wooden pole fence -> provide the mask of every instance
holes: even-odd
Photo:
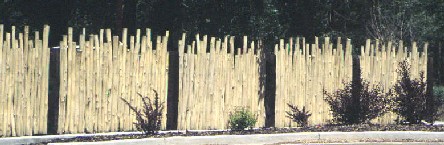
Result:
[[[287,40],[281,39],[271,54],[276,63],[275,76],[266,76],[266,69],[273,69],[264,65],[266,60],[261,44],[254,41],[249,41],[247,36],[242,37],[242,46],[236,46],[233,35],[220,38],[196,35],[194,41],[188,41],[185,33],[178,41],[178,74],[169,74],[170,56],[168,51],[169,31],[162,36],[152,36],[150,28],[143,31],[138,28],[134,36],[129,36],[124,28],[120,37],[113,35],[110,29],[102,29],[96,34],[86,34],[84,30],[76,37],[72,28],[68,28],[68,33],[60,40],[59,91],[57,122],[57,134],[129,131],[137,130],[133,124],[136,120],[136,116],[122,100],[126,100],[139,109],[143,106],[142,100],[137,94],[154,99],[153,89],[157,91],[165,109],[162,113],[162,130],[166,129],[167,109],[168,99],[169,82],[178,82],[178,88],[171,91],[178,91],[177,114],[177,130],[212,129],[227,129],[230,114],[240,108],[246,108],[252,112],[258,121],[254,127],[264,127],[266,119],[265,100],[264,87],[264,77],[275,77],[275,110],[267,110],[275,115],[275,127],[293,127],[298,125],[286,117],[286,111],[290,111],[287,103],[306,108],[312,115],[309,120],[309,125],[327,124],[332,118],[330,109],[324,98],[323,90],[332,92],[344,86],[343,82],[349,82],[352,78],[352,47],[351,40],[338,38],[334,41],[327,37],[321,38],[315,37],[314,43],[310,44],[302,37],[291,38]],[[23,32],[17,34],[15,26],[11,28],[11,32],[5,32],[4,26],[0,24],[0,136],[27,136],[35,134],[47,134],[48,122],[48,109],[48,90],[53,89],[47,84],[51,74],[49,70],[50,52],[48,45],[49,26],[44,26],[42,36],[39,31],[30,36],[29,28],[25,26]],[[369,81],[370,85],[381,84],[386,92],[394,85],[399,78],[397,71],[399,62],[405,60],[409,61],[412,78],[417,78],[422,71],[427,79],[427,42],[420,53],[416,42],[412,42],[411,47],[405,47],[402,41],[396,43],[367,40],[361,48],[359,59],[363,79]],[[374,120],[375,123],[386,124],[392,123],[397,116],[391,112]],[[178,75],[178,80],[170,80],[169,75]]]

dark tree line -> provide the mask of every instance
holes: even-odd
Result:
[[[45,23],[51,25],[50,41],[52,46],[57,45],[67,30],[67,26],[74,27],[75,33],[80,33],[82,28],[86,28],[87,33],[97,33],[100,28],[112,28],[115,35],[119,35],[123,27],[128,28],[130,34],[134,34],[136,28],[152,28],[153,34],[159,34],[169,30],[174,41],[184,32],[191,36],[197,33],[220,37],[227,35],[238,36],[247,35],[254,39],[263,39],[266,50],[271,50],[272,46],[280,38],[286,38],[294,36],[305,36],[308,42],[313,41],[313,36],[323,36],[352,38],[354,45],[364,44],[365,39],[380,39],[383,43],[389,41],[405,40],[405,42],[417,41],[421,44],[427,40],[430,44],[430,56],[434,56],[434,73],[442,74],[443,61],[441,48],[444,37],[444,1],[438,0],[371,0],[357,1],[345,0],[341,1],[335,0],[0,0],[0,23],[5,24],[7,31],[13,24],[20,29],[25,25],[30,25],[33,30],[40,30]],[[438,75],[439,84],[444,84],[444,75]],[[172,42],[173,46],[178,42]],[[171,47],[172,51],[177,48]]]

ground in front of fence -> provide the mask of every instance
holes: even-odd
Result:
[[[276,134],[289,133],[312,132],[353,132],[376,131],[416,131],[439,132],[444,132],[444,126],[437,126],[415,125],[383,125],[365,124],[363,125],[337,126],[333,125],[318,126],[314,126],[303,128],[264,128],[256,129],[245,131],[230,131],[226,130],[222,131],[170,131],[162,132],[156,135],[131,134],[111,135],[83,136],[79,136],[71,138],[66,139],[54,139],[46,142],[38,143],[39,144],[57,143],[68,142],[94,142],[114,140],[134,139],[151,138],[163,138],[177,136],[204,136],[227,135],[242,135],[265,134]],[[433,141],[431,140],[382,140],[368,139],[370,140],[315,140],[314,141],[306,140],[298,143],[307,143],[346,142],[376,142],[412,142],[416,141],[423,142]],[[433,140],[435,142],[444,142],[444,140]],[[294,142],[287,142],[290,143],[296,143]]]

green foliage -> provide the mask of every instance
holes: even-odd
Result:
[[[253,114],[247,109],[243,108],[239,108],[241,109],[237,109],[235,112],[230,114],[229,122],[231,130],[234,131],[239,131],[249,128],[251,129],[255,124],[257,120]]]
[[[162,113],[164,108],[163,103],[160,103],[157,91],[153,90],[155,94],[154,102],[153,103],[149,97],[143,97],[140,93],[139,95],[143,101],[143,105],[144,105],[142,109],[138,109],[138,108],[132,105],[128,101],[123,98],[121,98],[129,107],[136,115],[137,122],[134,123],[137,129],[142,131],[146,134],[148,135],[152,135],[156,133],[161,127]]]
[[[433,89],[433,95],[437,97],[441,103],[444,102],[444,86],[434,86]],[[442,106],[438,107],[438,112],[436,118],[436,120],[444,120],[444,108],[442,104],[440,105]]]
[[[291,104],[287,104],[289,108],[290,106],[291,111],[286,111],[287,116],[285,117],[292,119],[292,121],[297,123],[299,127],[306,127],[308,124],[308,119],[311,115],[308,110],[305,109],[305,106],[304,106],[301,111],[297,106]]]
[[[432,32],[437,28],[432,26],[433,17],[431,17],[424,12],[427,11],[423,8],[424,2],[421,0],[414,0],[408,1],[400,0],[384,1],[380,0],[373,3],[373,7],[370,9],[370,20],[367,26],[369,35],[373,37],[371,38],[382,40],[382,42],[391,41],[403,40],[416,41],[424,41],[427,35]]]
[[[410,66],[407,61],[403,61],[399,63],[399,67],[398,72],[401,79],[397,81],[391,92],[392,92],[394,104],[395,104],[393,111],[405,119],[405,121],[411,124],[416,124],[421,122],[421,120],[425,120],[429,122],[433,122],[434,121],[438,111],[438,107],[442,104],[441,100],[432,93],[427,93],[427,84],[424,77],[423,73],[420,73],[420,77],[415,79],[411,78],[410,73]]]
[[[434,86],[433,89],[433,95],[437,97],[438,99],[439,97],[441,101],[442,100],[444,99],[444,86]]]

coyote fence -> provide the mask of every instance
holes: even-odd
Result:
[[[171,59],[167,47],[169,36],[168,32],[163,36],[152,37],[150,28],[143,35],[139,28],[134,36],[129,36],[124,28],[121,37],[113,36],[110,29],[100,30],[98,34],[85,35],[85,31],[78,36],[73,36],[73,29],[69,27],[67,35],[61,37],[59,55],[59,65],[53,65],[59,70],[58,103],[58,108],[48,108],[48,90],[58,87],[48,85],[49,78],[57,76],[49,72],[50,52],[48,45],[49,26],[44,26],[43,35],[37,32],[29,36],[29,28],[25,27],[22,33],[17,33],[13,26],[10,33],[4,33],[3,25],[0,26],[0,136],[23,136],[37,134],[47,134],[48,122],[47,118],[56,118],[57,134],[127,131],[136,130],[133,124],[136,120],[135,115],[121,99],[125,99],[140,109],[143,105],[138,95],[153,98],[155,89],[159,94],[159,98],[166,108],[162,114],[162,129],[166,129],[168,109],[177,107],[177,110],[170,110],[172,118],[178,119],[170,122],[177,121],[177,129],[226,129],[228,125],[229,115],[240,108],[246,108],[253,112],[258,121],[254,127],[263,127],[267,117],[274,119],[276,127],[297,126],[290,119],[286,118],[286,111],[290,111],[286,103],[304,107],[313,114],[309,119],[309,125],[328,123],[332,116],[324,97],[323,90],[332,92],[344,86],[343,82],[349,82],[352,77],[352,47],[350,39],[343,40],[339,37],[334,45],[328,36],[320,40],[316,37],[313,45],[305,42],[305,38],[289,39],[287,43],[282,39],[268,59],[261,49],[262,44],[252,41],[247,41],[247,36],[242,37],[243,43],[240,48],[235,45],[233,37],[217,38],[197,35],[194,41],[186,41],[185,34],[178,41],[178,55]],[[362,78],[373,84],[381,84],[386,92],[394,85],[399,78],[397,71],[399,61],[407,60],[411,65],[412,78],[418,78],[420,71],[427,75],[427,44],[423,46],[422,53],[418,51],[417,43],[413,42],[411,47],[404,47],[402,41],[395,44],[368,40],[361,48],[360,63]],[[265,80],[268,76],[276,81],[275,99],[268,99],[264,92]],[[373,121],[382,124],[392,123],[396,116],[391,112]],[[274,68],[266,66],[266,61],[276,62],[276,76],[269,76]],[[178,93],[178,98],[169,98],[179,102],[168,102],[168,91]],[[266,106],[275,103],[275,108],[265,111]],[[56,116],[48,116],[49,110],[56,111]],[[176,104],[177,106],[167,107],[167,103]],[[167,88],[173,84],[177,84],[177,88]],[[275,117],[266,116],[274,113]],[[76,43],[74,37],[79,39]]]
[[[201,38],[197,35],[195,41],[187,45],[185,39],[185,33],[179,43],[179,90],[178,123],[178,129],[226,129],[228,126],[229,114],[240,108],[247,108],[254,114],[257,119],[256,127],[264,126],[265,122],[265,117],[263,89],[260,84],[260,75],[259,71],[262,70],[260,64],[262,56],[260,49],[256,49],[256,44],[252,41],[248,48],[247,36],[244,36],[243,47],[235,50],[234,37],[224,37],[223,40],[211,37],[209,43],[206,35]]]
[[[122,131],[128,131],[135,130],[134,123],[136,118],[134,114],[121,98],[128,100],[131,104],[137,106],[140,110],[143,105],[141,98],[137,95],[140,94],[144,97],[154,98],[154,90],[158,91],[160,100],[166,106],[167,101],[168,63],[169,59],[167,50],[168,36],[168,32],[163,36],[157,36],[155,43],[151,38],[151,34],[150,29],[146,29],[146,34],[141,37],[141,32],[138,28],[136,36],[130,36],[128,45],[127,29],[124,29],[121,39],[117,36],[112,36],[111,29],[101,30],[98,35],[89,35],[88,40],[83,32],[79,37],[79,43],[73,42],[73,30],[69,27],[67,36],[63,36],[63,41],[60,42],[60,96],[59,100],[58,133],[70,133]],[[166,110],[164,108],[162,125],[162,129],[165,129],[166,119]],[[75,47],[79,45],[78,49]]]
[[[32,40],[29,35],[29,28],[25,27],[22,33],[16,34],[16,29],[13,25],[10,32],[4,33],[4,26],[0,24],[0,136],[25,136],[35,134],[47,134],[48,86],[49,62],[50,51],[48,43],[49,26],[44,25],[43,38],[39,32],[34,32]]]

